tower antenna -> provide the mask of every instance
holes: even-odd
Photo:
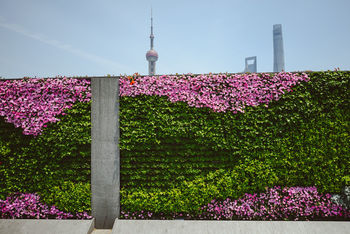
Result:
[[[154,38],[153,31],[153,19],[152,6],[151,9],[151,33],[150,37],[151,41],[151,47],[150,45],[151,49],[150,47],[151,51],[153,48],[153,44],[154,46],[153,42]]]

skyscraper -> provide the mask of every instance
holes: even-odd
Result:
[[[283,43],[282,32],[282,28],[281,24],[276,24],[274,25],[273,26],[273,38],[274,58],[274,62],[273,71],[276,72],[280,72],[283,70],[285,70],[284,55]]]
[[[245,68],[244,72],[256,73],[257,71],[257,57],[255,56],[251,57],[249,57],[245,58]],[[249,62],[253,61],[252,62],[252,63]]]
[[[158,54],[153,48],[153,42],[154,38],[153,31],[153,22],[152,9],[151,11],[151,27],[150,44],[150,49],[146,54],[146,58],[148,62],[149,66],[149,75],[155,75],[155,70],[156,62],[158,59]]]

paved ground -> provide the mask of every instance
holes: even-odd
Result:
[[[41,220],[35,219],[0,219],[0,234],[87,234],[91,233],[94,227],[94,220],[57,220],[53,219],[47,220],[39,219]]]
[[[0,234],[144,234],[211,234],[321,234],[350,234],[350,221],[344,222],[324,222],[316,221],[312,222],[302,221],[295,222],[289,221],[221,221],[163,220],[116,220],[112,229],[94,229],[94,220],[39,220],[17,219],[13,220],[7,219],[0,219]]]
[[[161,220],[163,221],[153,220],[115,220],[114,227],[112,233],[115,234],[132,234],[139,233],[150,234],[161,234],[165,233],[170,234],[249,234],[322,234],[350,234],[350,222],[314,222],[300,221],[296,222],[290,221],[213,221],[183,221],[177,220],[171,221]]]

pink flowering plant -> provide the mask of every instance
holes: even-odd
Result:
[[[196,215],[179,212],[171,214],[160,213],[158,214],[149,211],[133,212],[121,211],[121,218],[126,219],[184,219],[215,220],[302,220],[350,220],[350,210],[343,207],[332,202],[330,194],[319,194],[316,187],[286,187],[282,189],[278,186],[266,189],[266,192],[258,194],[247,194],[236,200],[232,200],[229,198],[223,201],[213,200],[208,204],[200,208],[200,214]]]
[[[214,200],[207,205],[201,208],[202,212],[198,219],[205,219],[228,220],[236,219],[243,220],[329,220],[350,220],[350,211],[332,202],[330,194],[318,194],[316,187],[287,187],[282,189],[278,186],[272,187],[274,188],[267,189],[265,193],[255,194],[246,194],[239,199],[235,200],[226,199],[225,201],[218,201]]]
[[[74,214],[64,212],[59,210],[54,206],[50,207],[40,202],[40,198],[37,194],[27,193],[16,193],[9,196],[4,200],[0,200],[0,218],[5,219],[92,219],[92,217],[85,212],[81,212]]]
[[[161,96],[168,96],[169,101],[174,102],[182,101],[187,102],[189,106],[202,107],[208,107],[217,112],[225,112],[228,110],[235,113],[244,111],[245,106],[257,106],[264,103],[267,107],[269,102],[273,100],[277,100],[286,92],[292,92],[292,87],[303,81],[309,81],[307,74],[288,73],[282,72],[272,76],[268,74],[217,74],[202,75],[194,76],[190,75],[174,76],[171,75],[139,77],[136,72],[130,84],[130,77],[121,77],[120,82],[120,96],[152,95]],[[81,79],[69,79],[64,77],[55,79],[36,79],[10,80],[0,81],[0,116],[4,116],[6,121],[24,129],[23,134],[36,136],[42,133],[42,129],[47,127],[46,123],[54,123],[60,120],[56,116],[61,114],[64,115],[64,110],[72,107],[75,102],[89,102],[91,98],[90,80]]]
[[[90,81],[83,79],[71,79],[63,77],[65,78],[49,79],[36,79],[10,80],[0,81],[0,116],[4,116],[6,121],[15,125],[15,127],[21,127],[23,130],[23,134],[36,136],[42,133],[42,129],[47,127],[46,123],[54,123],[58,121],[57,115],[65,115],[64,110],[72,107],[75,102],[89,102],[91,97]]]
[[[244,112],[245,106],[257,106],[263,104],[267,107],[270,102],[274,100],[278,100],[284,93],[292,91],[292,87],[302,82],[306,82],[310,80],[306,73],[301,74],[281,72],[273,75],[263,73],[259,74],[215,74],[192,76],[191,74],[179,76],[165,75],[157,77],[155,76],[138,77],[131,86],[128,77],[123,77],[120,81],[120,96],[129,96],[146,95],[167,96],[169,101],[174,102],[182,101],[187,102],[189,106],[194,106],[198,108],[203,107],[208,107],[217,112],[222,112],[231,111],[235,113],[240,112]]]

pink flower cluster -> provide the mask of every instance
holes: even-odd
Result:
[[[92,219],[92,216],[89,216],[86,212],[78,213],[74,215],[58,210],[55,206],[49,207],[46,205],[39,202],[40,197],[36,194],[27,194],[17,193],[12,196],[7,197],[6,200],[0,200],[0,218],[5,219],[50,219]]]
[[[120,78],[120,96],[154,95],[163,96],[168,96],[168,100],[172,102],[182,101],[187,102],[189,106],[202,107],[208,107],[217,112],[225,112],[228,110],[235,113],[244,111],[245,106],[257,106],[265,103],[267,108],[269,102],[273,100],[277,100],[286,92],[292,92],[292,87],[303,81],[309,81],[309,77],[304,73],[300,74],[282,72],[271,76],[268,74],[236,74],[228,75],[224,74],[212,75],[200,75],[193,77],[190,75],[177,76],[165,75],[157,77],[138,77],[132,85],[127,77]]]
[[[153,215],[153,213],[148,211],[143,211],[143,210],[139,212],[129,212],[121,211],[121,217],[125,219],[148,219],[152,217]]]
[[[189,219],[194,218],[189,214],[181,212],[180,213],[164,214],[163,212],[156,214],[152,212],[148,211],[134,211],[136,212],[121,211],[120,219],[159,219],[163,220],[170,219]]]
[[[6,121],[24,129],[22,134],[36,136],[42,133],[42,127],[46,127],[46,123],[60,121],[55,116],[62,114],[64,115],[64,109],[71,108],[76,101],[83,102],[89,102],[91,97],[90,81],[82,79],[77,79],[59,78],[57,79],[34,79],[12,80],[0,81],[0,116],[5,116]]]
[[[164,213],[157,214],[148,211],[132,212],[121,211],[121,219],[186,219],[215,220],[304,220],[350,220],[350,211],[332,202],[330,194],[318,194],[316,187],[293,187],[281,189],[277,186],[272,188],[267,189],[265,193],[255,194],[246,194],[238,200],[233,200],[227,199],[224,201],[218,201],[214,200],[207,205],[200,208],[200,215],[194,215],[183,213],[164,214]]]
[[[322,195],[318,193],[316,187],[293,187],[281,189],[280,187],[269,188],[265,193],[255,194],[246,194],[240,199],[232,201],[229,198],[222,202],[213,200],[211,203],[201,208],[202,212],[199,218],[204,219],[230,220],[232,219],[255,220],[314,220],[338,218],[339,219],[350,219],[350,211],[342,207],[331,202],[331,195],[329,194]]]
[[[213,75],[212,74],[195,76],[187,75],[177,76],[165,75],[157,77],[137,77],[135,82],[130,83],[129,77],[121,77],[120,82],[120,96],[154,95],[163,96],[168,96],[168,100],[172,102],[182,101],[187,102],[189,106],[199,107],[208,107],[217,112],[225,112],[228,110],[234,113],[243,112],[246,106],[257,106],[264,103],[267,108],[270,101],[277,100],[286,92],[292,92],[291,88],[303,81],[309,81],[307,74],[286,73],[282,72],[271,76],[268,74],[237,74],[227,75],[223,74]],[[46,123],[60,121],[55,116],[63,114],[65,109],[71,108],[76,101],[83,102],[89,102],[91,97],[90,81],[83,79],[79,79],[57,78],[58,79],[27,79],[11,81],[10,80],[0,81],[0,116],[5,116],[6,121],[24,129],[23,132],[26,135],[40,135],[43,127],[46,127]]]

